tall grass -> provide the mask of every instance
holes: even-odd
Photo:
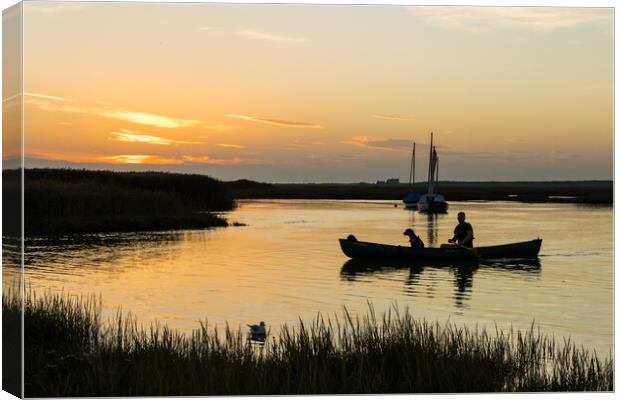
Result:
[[[32,236],[112,231],[125,231],[194,228],[226,225],[225,220],[206,212],[228,210],[234,207],[234,202],[226,185],[222,182],[204,175],[155,172],[121,172],[66,169],[26,169],[24,173],[24,207],[25,235]],[[3,170],[3,198],[7,200],[16,199],[11,204],[18,205],[21,198],[21,170]],[[3,213],[9,222],[13,222],[16,210]]]
[[[400,312],[396,307],[377,317],[373,308],[363,317],[353,316],[345,309],[340,317],[325,318],[321,315],[309,322],[300,321],[296,326],[283,326],[278,334],[268,337],[264,347],[251,343],[243,332],[226,327],[223,335],[203,323],[189,335],[155,325],[145,328],[137,324],[136,319],[119,313],[114,321],[101,321],[101,301],[94,297],[75,297],[47,294],[40,297],[31,292],[25,298],[25,393],[27,397],[71,396],[301,394],[484,392],[509,391],[613,391],[613,364],[611,358],[603,360],[570,342],[557,343],[532,328],[526,332],[488,332],[416,320],[407,310]],[[3,295],[3,318],[19,312],[19,301],[14,294]]]

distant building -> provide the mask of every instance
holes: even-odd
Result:
[[[398,185],[399,183],[399,179],[397,178],[390,178],[385,181],[377,181],[376,184],[379,185]]]

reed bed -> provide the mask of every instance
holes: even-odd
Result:
[[[25,169],[24,174],[24,185],[22,189],[21,170],[3,170],[3,198],[12,209],[8,213],[5,234],[19,235],[21,231],[21,197],[23,188],[25,236],[41,236],[104,232],[176,229],[199,229],[218,226],[227,226],[226,220],[212,213],[234,209],[235,203],[225,183],[207,176],[194,174],[178,174],[159,172],[122,172],[67,169]]]
[[[319,315],[313,321],[301,321],[295,326],[283,326],[277,335],[269,335],[263,346],[249,341],[245,332],[226,327],[223,334],[203,323],[189,335],[155,324],[146,328],[139,325],[134,317],[119,312],[114,320],[103,321],[101,317],[101,300],[94,297],[74,297],[64,294],[46,294],[41,297],[30,291],[25,297],[25,393],[27,397],[197,395],[237,395],[409,393],[586,391],[613,391],[613,362],[611,354],[605,360],[568,341],[557,342],[532,328],[526,332],[474,330],[452,324],[443,325],[415,319],[408,310],[401,312],[396,306],[378,317],[370,304],[367,315],[355,316],[344,309],[341,316],[324,317]],[[20,313],[20,300],[13,292],[3,295],[3,318],[7,321]]]

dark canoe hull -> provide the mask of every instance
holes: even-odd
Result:
[[[536,259],[541,248],[542,238],[530,241],[494,246],[478,247],[472,251],[461,248],[424,248],[420,249],[403,246],[386,245],[382,244],[339,239],[342,250],[349,258],[361,260],[402,261],[413,262],[423,260],[427,261],[438,260],[464,260],[487,259]]]

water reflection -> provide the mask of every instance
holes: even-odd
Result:
[[[416,210],[406,209],[409,213],[408,223],[410,227],[413,227],[414,231],[418,232],[418,231],[422,232],[423,227],[417,226],[420,224],[425,225],[427,232],[427,243],[426,247],[434,247],[439,245],[439,226],[438,222],[440,217],[440,214],[432,213],[427,213],[421,214]],[[441,213],[441,217],[446,215]]]
[[[128,273],[139,278],[130,284],[137,288],[141,282],[149,277],[140,276],[141,271],[146,271],[155,265],[166,265],[170,270],[174,268],[185,243],[189,241],[202,244],[212,232],[198,231],[183,231],[161,232],[148,232],[94,234],[44,238],[25,238],[24,272],[26,285],[36,290],[43,289],[63,290],[71,282],[83,282],[71,291],[80,293],[92,290],[91,288],[102,283],[112,285],[122,276]],[[14,275],[20,271],[16,268],[8,268],[4,271]],[[6,253],[3,257],[6,266],[11,265],[6,262]],[[3,283],[7,288],[6,278]]]
[[[540,273],[541,265],[539,259],[529,260],[471,260],[455,262],[451,261],[431,262],[403,263],[369,262],[350,259],[343,264],[340,274],[342,280],[354,282],[364,278],[390,273],[401,270],[409,269],[409,273],[404,280],[404,293],[414,297],[418,295],[417,287],[426,289],[427,294],[433,294],[434,279],[425,280],[422,276],[423,272],[431,270],[442,271],[448,270],[452,273],[454,285],[453,297],[456,308],[463,308],[472,295],[474,277],[475,273],[481,269],[496,269],[500,271],[524,271],[536,274]]]
[[[428,243],[428,247],[435,247],[439,243],[438,236],[438,214],[434,213],[428,213],[427,216]]]
[[[455,285],[454,298],[456,307],[460,308],[464,307],[464,301],[471,299],[471,294],[473,286],[473,279],[474,273],[478,268],[478,266],[461,266],[459,267],[453,268],[453,272],[455,279],[454,281]]]

